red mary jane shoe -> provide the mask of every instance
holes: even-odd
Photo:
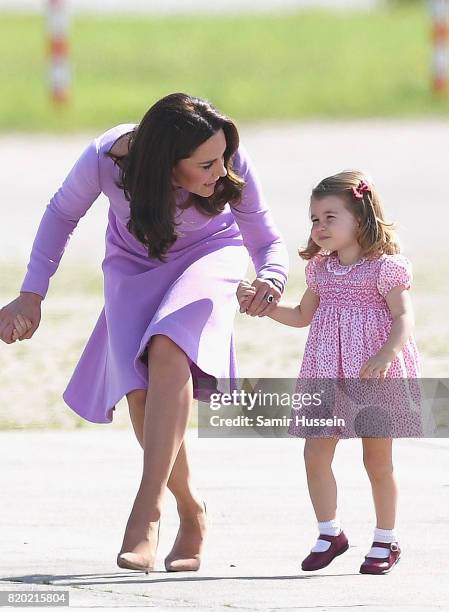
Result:
[[[365,556],[365,560],[360,567],[360,573],[365,574],[371,574],[378,575],[385,574],[391,571],[394,566],[399,562],[401,551],[397,542],[389,543],[373,542],[372,546],[390,549],[389,555],[384,558],[378,558]]]
[[[303,571],[315,571],[323,568],[327,566],[332,562],[334,558],[342,554],[349,549],[348,539],[342,530],[338,536],[332,536],[320,534],[319,539],[331,542],[331,544],[328,550],[323,552],[311,552],[302,562],[301,567]]]

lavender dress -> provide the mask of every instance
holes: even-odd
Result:
[[[125,228],[129,215],[129,203],[115,183],[119,177],[119,168],[105,154],[121,136],[133,130],[136,124],[123,124],[108,130],[89,144],[47,206],[37,232],[21,291],[35,292],[45,298],[51,277],[56,271],[70,236],[80,220],[102,191],[110,200],[105,240],[105,256],[102,262],[105,304],[63,395],[65,402],[84,419],[97,423],[110,423],[116,403],[130,390],[148,388],[147,346],[151,337],[158,333],[170,337],[187,354],[192,372],[194,396],[198,397],[198,378],[208,378],[218,391],[227,391],[218,380],[237,377],[233,330],[233,323],[238,304],[235,295],[237,285],[246,273],[250,253],[259,278],[275,278],[284,283],[287,278],[288,254],[262,196],[259,183],[246,153],[241,145],[234,156],[234,169],[246,182],[241,203],[236,208],[226,204],[223,212],[213,217],[207,217],[193,207],[178,210],[175,219],[182,234],[168,251],[166,263],[149,257],[146,248]],[[186,200],[188,192],[180,189],[178,205]]]

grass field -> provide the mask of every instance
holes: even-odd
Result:
[[[46,69],[46,29],[43,17],[2,14],[0,20],[0,78],[2,85],[0,100],[0,131],[67,131],[106,127],[122,122],[138,120],[155,100],[173,91],[186,91],[209,98],[214,104],[238,120],[346,117],[449,115],[449,98],[435,99],[430,90],[430,22],[424,3],[418,5],[389,7],[372,13],[334,13],[314,11],[287,14],[239,16],[113,17],[77,17],[73,19],[70,38],[73,78],[72,101],[66,109],[55,112],[48,100]]]

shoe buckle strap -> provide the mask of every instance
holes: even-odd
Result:
[[[324,534],[319,534],[318,539],[328,541],[332,543],[333,542],[334,542],[337,536],[332,536]]]
[[[392,552],[396,552],[400,549],[397,542],[386,543],[382,542],[373,542],[372,546],[374,547],[378,547],[390,549]]]

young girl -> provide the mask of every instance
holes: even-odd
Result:
[[[276,305],[267,315],[279,322],[296,328],[311,325],[297,384],[306,379],[325,379],[335,381],[344,379],[343,384],[354,384],[359,406],[360,396],[376,382],[364,379],[387,379],[390,385],[405,384],[420,376],[419,358],[413,335],[413,314],[408,290],[412,279],[410,262],[401,255],[391,224],[386,223],[378,192],[360,171],[345,171],[322,180],[313,190],[310,203],[312,227],[307,247],[298,254],[308,262],[305,268],[307,287],[299,305]],[[421,435],[419,419],[407,407],[400,387],[390,387],[375,398],[379,401],[367,418],[365,413],[365,431],[368,422],[369,434],[362,435],[364,464],[371,482],[377,521],[372,546],[360,568],[360,573],[381,574],[389,572],[399,560],[401,554],[395,530],[397,491],[392,464],[392,437]],[[331,466],[338,438],[354,436],[354,428],[364,428],[355,418],[346,430],[332,426],[308,430],[293,419],[288,433],[307,438],[304,451],[309,492],[318,523],[319,536],[309,555],[302,562],[302,570],[313,571],[326,567],[333,559],[347,550],[349,546],[337,515],[337,489]],[[254,309],[249,309],[255,290],[247,281],[241,281],[237,293],[241,312],[253,313]],[[394,418],[389,420],[382,416],[379,427],[377,416],[388,414],[387,406],[393,409]],[[352,398],[350,392],[344,398],[349,406]]]

